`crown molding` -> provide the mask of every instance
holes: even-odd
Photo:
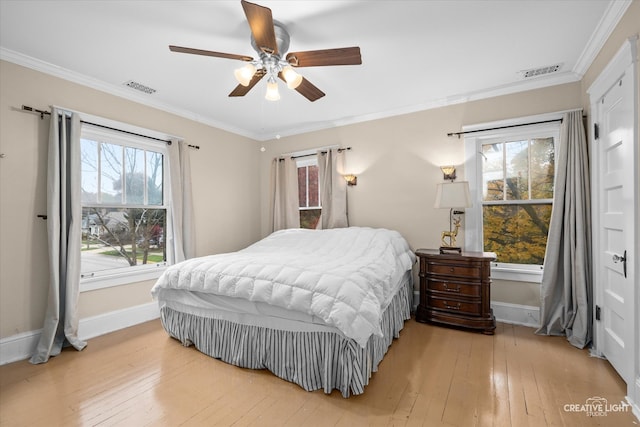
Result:
[[[265,141],[284,136],[290,136],[386,118],[483,99],[547,87],[572,82],[579,81],[582,76],[572,72],[556,73],[476,91],[455,95],[425,103],[332,121],[319,122],[312,125],[289,129],[288,131],[276,134],[258,134],[222,123],[186,110],[176,108],[164,103],[149,99],[149,95],[139,94],[129,89],[108,83],[5,48],[0,48],[0,59],[60,78],[163,111],[206,125],[258,141]]]
[[[587,44],[573,67],[573,72],[582,77],[589,68],[626,11],[632,3],[632,0],[611,0],[603,16],[593,32]]]
[[[200,123],[242,136],[255,140],[258,139],[258,136],[243,129],[233,127],[226,124],[200,115],[187,110],[176,108],[168,104],[149,98],[150,95],[144,95],[131,89],[108,83],[55,65],[14,51],[0,46],[0,59],[9,62],[78,84],[134,102],[166,112]]]
[[[567,71],[533,78],[472,92],[464,93],[428,102],[400,108],[387,110],[381,112],[347,118],[330,122],[314,123],[313,125],[291,129],[285,132],[280,132],[276,135],[262,136],[261,142],[279,137],[290,136],[344,126],[402,115],[474,101],[548,87],[552,86],[580,81],[581,76],[571,71]]]

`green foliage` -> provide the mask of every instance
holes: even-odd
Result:
[[[497,262],[539,265],[543,264],[546,247],[548,228],[551,212],[551,203],[542,205],[498,205],[484,206],[483,210],[484,228],[484,250],[497,253]]]
[[[483,181],[485,189],[483,200],[492,203],[483,205],[483,218],[484,250],[497,253],[497,262],[539,265],[543,265],[552,206],[549,200],[553,198],[554,173],[554,138],[540,138],[528,140],[483,145],[483,153],[488,160],[483,167]]]

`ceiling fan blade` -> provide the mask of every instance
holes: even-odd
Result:
[[[259,49],[269,54],[277,54],[278,50],[271,9],[242,0],[241,3],[243,8],[253,36]]]
[[[323,92],[304,77],[301,83],[295,90],[305,97],[310,101],[313,102],[322,97],[326,94]]]
[[[310,101],[313,102],[322,97],[326,94],[323,92],[305,78],[303,77],[301,82],[299,86],[294,89]],[[279,78],[286,83],[281,71],[278,75]]]
[[[206,50],[197,49],[185,47],[170,45],[169,48],[172,52],[175,52],[208,56],[239,60],[248,62],[253,60],[253,58],[248,56],[224,53]]]
[[[292,66],[297,67],[327,66],[336,65],[357,65],[362,64],[361,56],[359,47],[341,48],[309,51],[293,52],[287,54],[286,59]]]
[[[266,74],[264,70],[260,69],[256,71],[250,82],[248,86],[239,85],[227,96],[232,97],[238,97],[245,96],[264,76]]]

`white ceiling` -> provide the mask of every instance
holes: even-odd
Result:
[[[239,1],[26,1],[0,0],[0,58],[36,69],[258,140],[263,140],[457,103],[579,80],[631,2],[611,0],[327,1],[255,1],[272,9],[273,18],[285,24],[291,36],[290,52],[354,46],[361,47],[363,65],[299,68],[301,74],[327,94],[313,103],[280,83],[281,101],[273,102],[264,100],[265,82],[261,82],[243,98],[228,98],[228,93],[237,85],[232,72],[244,63],[233,60],[169,52],[169,44],[257,57],[250,44],[250,31]],[[521,71],[561,63],[561,70],[547,76],[525,79]],[[157,90],[150,96],[122,85],[131,79]]]

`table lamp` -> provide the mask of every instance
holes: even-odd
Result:
[[[450,208],[450,213],[449,217],[450,221],[450,227],[448,231],[443,231],[441,235],[440,253],[453,252],[461,253],[461,247],[456,245],[456,239],[461,221],[459,217],[454,218],[454,214],[462,214],[465,212],[459,211],[454,211],[454,208],[462,208],[471,207],[471,200],[470,196],[469,185],[467,181],[441,183],[437,184],[437,190],[434,208]]]

